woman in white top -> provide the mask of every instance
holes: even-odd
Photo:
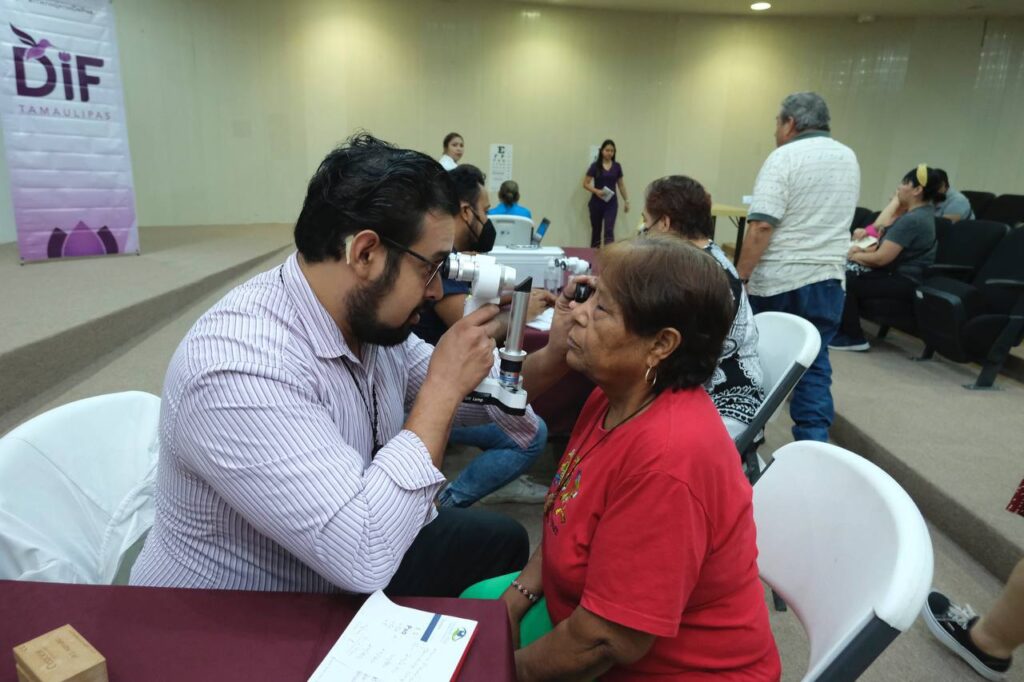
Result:
[[[464,141],[461,135],[455,132],[452,132],[445,136],[443,143],[444,148],[444,152],[439,160],[440,163],[445,170],[450,171],[456,167],[464,154]]]

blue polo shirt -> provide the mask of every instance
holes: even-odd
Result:
[[[500,203],[488,211],[488,215],[508,215],[525,217],[532,220],[532,214],[530,210],[518,204],[507,205],[502,203]]]
[[[953,188],[949,188],[946,194],[946,201],[936,204],[935,209],[935,215],[939,217],[946,215],[959,215],[961,220],[974,219],[974,214],[969,201],[966,196]]]

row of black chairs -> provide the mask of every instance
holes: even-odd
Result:
[[[997,196],[991,192],[973,191],[964,191],[963,193],[969,200],[976,219],[1000,222],[1013,226],[1024,223],[1024,195],[1006,194]]]
[[[976,191],[964,191],[963,193],[968,199],[974,213],[974,219],[1004,223],[1010,226],[1016,226],[1024,222],[1024,195],[1006,194],[997,196],[993,193]],[[852,227],[865,227],[874,222],[880,212],[858,206],[854,217]]]
[[[991,386],[1013,347],[1024,341],[1024,227],[1012,228],[1005,223],[985,220],[970,220],[954,223],[942,218],[936,218],[937,253],[935,263],[927,272],[912,301],[888,299],[865,299],[860,302],[862,317],[880,324],[878,338],[884,338],[892,326],[921,339],[926,346],[920,359],[929,359],[937,352],[949,359],[959,363],[976,362],[983,366],[979,376],[968,388],[987,388]]]

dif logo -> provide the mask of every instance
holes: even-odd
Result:
[[[48,97],[56,88],[59,83],[63,85],[64,100],[74,100],[76,79],[81,102],[90,102],[89,85],[99,85],[100,78],[87,72],[88,67],[101,68],[104,64],[104,59],[80,55],[71,55],[63,50],[58,54],[60,73],[58,77],[56,65],[46,56],[47,49],[54,47],[46,38],[37,41],[27,33],[11,25],[11,30],[25,46],[13,46],[17,95],[28,97]],[[45,80],[35,80],[31,83],[26,74],[26,62],[35,62],[42,66],[45,72]],[[32,69],[34,76],[41,76],[38,69]]]

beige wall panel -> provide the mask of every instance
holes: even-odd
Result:
[[[1024,193],[1024,19],[883,19],[864,25],[849,19],[797,19],[765,16],[733,17],[588,10],[498,2],[367,0],[118,0],[116,9],[140,222],[147,224],[235,223],[295,220],[309,176],[328,149],[359,128],[438,157],[444,134],[455,129],[466,137],[466,161],[486,168],[490,143],[511,143],[524,204],[552,221],[551,242],[580,245],[590,238],[582,180],[591,146],[610,136],[617,143],[634,209],[628,216],[620,213],[617,234],[627,237],[639,221],[644,186],[667,173],[685,173],[702,180],[717,201],[736,204],[749,192],[761,163],[773,147],[774,118],[782,96],[798,89],[820,90],[832,108],[834,135],[857,151],[863,170],[861,204],[880,208],[903,173],[921,160],[947,168],[959,188]],[[0,190],[0,242],[14,239],[9,194]],[[719,224],[719,241],[731,241],[734,230]],[[6,186],[6,168],[0,162],[0,187]]]

